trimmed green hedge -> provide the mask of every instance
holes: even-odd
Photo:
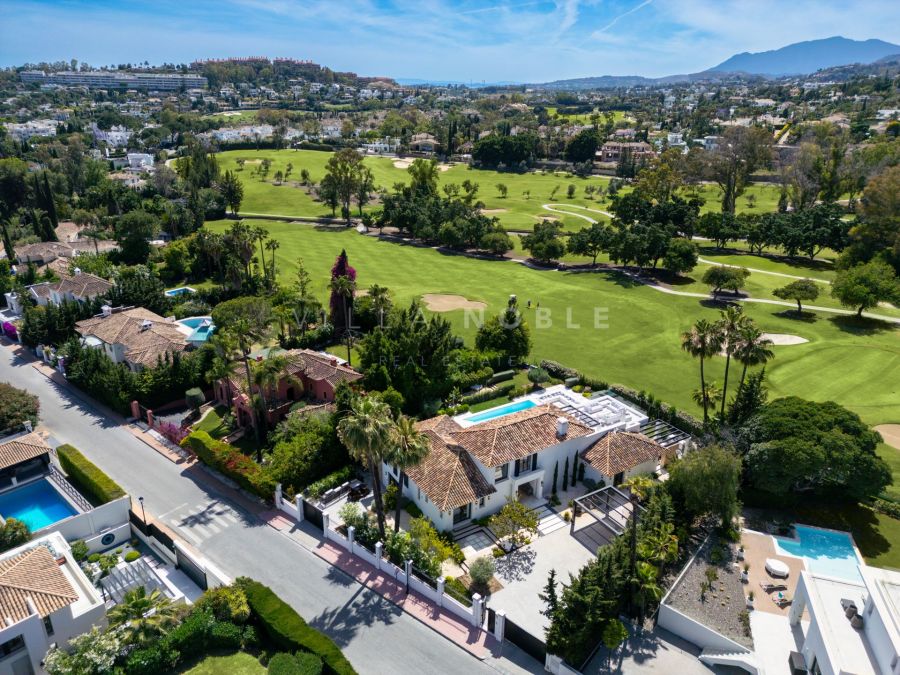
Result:
[[[339,469],[311,484],[307,487],[307,491],[310,497],[314,499],[319,499],[323,494],[329,490],[339,486],[355,478],[357,473],[355,467],[349,465]]]
[[[60,464],[68,477],[96,507],[127,495],[124,490],[95,465],[82,455],[77,449],[70,445],[65,444],[57,447],[56,451]]]
[[[321,658],[324,663],[323,672],[329,675],[356,675],[356,671],[337,646],[328,636],[311,627],[288,605],[266,586],[250,578],[239,578],[236,583],[246,594],[254,618],[275,648],[290,652],[298,651],[310,652]]]
[[[191,450],[205,464],[215,469],[237,483],[241,487],[267,501],[273,499],[276,482],[262,467],[235,447],[227,443],[213,439],[206,431],[194,431],[183,440],[181,446]]]

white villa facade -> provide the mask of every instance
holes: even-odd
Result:
[[[654,472],[665,460],[666,448],[639,433],[640,426],[649,420],[643,412],[607,395],[588,399],[559,385],[489,410],[453,417],[441,416],[420,422],[417,427],[428,437],[430,452],[420,464],[406,470],[402,491],[441,531],[457,528],[471,520],[495,514],[510,500],[543,503],[552,491],[554,469],[560,484],[567,459],[571,469],[576,461],[585,467],[584,477],[600,484],[619,484],[633,475]],[[400,476],[399,467],[382,464],[384,484],[397,483]]]
[[[105,602],[77,564],[65,539],[56,531],[0,555],[0,610],[5,622],[0,632],[0,673],[20,675],[45,672],[41,663],[51,645],[55,644],[64,648],[72,638],[87,632],[94,626],[106,627]]]
[[[809,624],[800,650],[810,671],[824,675],[836,675],[840,673],[853,673],[857,675],[900,675],[900,573],[860,564],[861,582],[835,578],[806,571],[802,571],[789,616],[791,626],[797,626],[806,609],[809,616]]]

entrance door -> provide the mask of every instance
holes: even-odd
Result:
[[[467,504],[454,510],[453,517],[453,524],[455,525],[467,520],[471,517],[471,504]]]
[[[616,474],[613,480],[613,485],[616,486],[620,485],[624,480],[624,472],[619,472],[621,473]]]

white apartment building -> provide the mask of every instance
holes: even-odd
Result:
[[[185,75],[173,73],[158,74],[146,73],[131,73],[116,71],[87,71],[83,72],[65,71],[48,73],[43,71],[22,71],[19,76],[22,82],[28,84],[49,84],[63,86],[82,86],[90,88],[117,89],[142,89],[152,91],[177,91],[183,89],[202,88],[207,88],[207,78],[196,75]]]

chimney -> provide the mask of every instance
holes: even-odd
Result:
[[[330,365],[336,367],[338,364],[338,362],[336,358],[331,358],[330,361]]]
[[[557,438],[563,438],[567,435],[569,423],[567,418],[563,417],[557,417]]]
[[[262,356],[261,354],[256,357],[256,361],[260,363],[264,360],[263,354]]]
[[[107,317],[108,317],[112,314],[112,310],[111,306],[104,304],[101,308],[102,316]]]
[[[141,324],[141,331],[145,331],[150,329],[152,325],[152,322],[148,320],[143,320]]]
[[[74,271],[74,275],[77,276],[81,275],[82,271],[80,268],[76,267],[73,271]]]

